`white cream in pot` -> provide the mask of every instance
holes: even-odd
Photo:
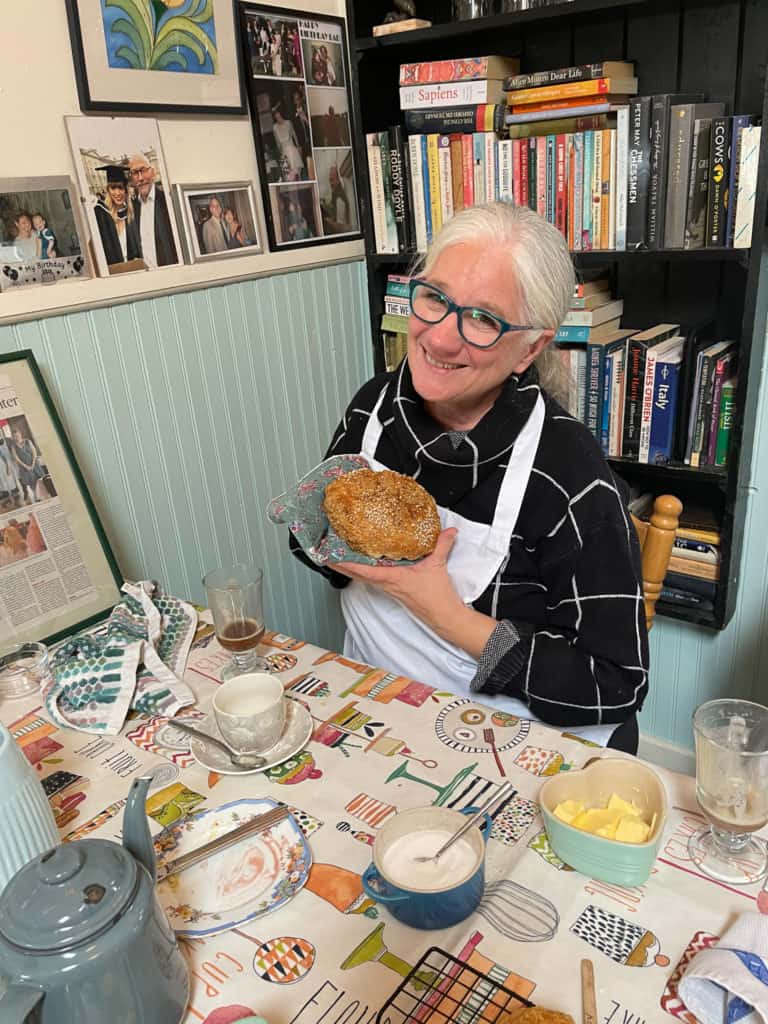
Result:
[[[445,890],[460,884],[469,878],[478,866],[479,860],[476,850],[463,838],[458,840],[442,854],[438,860],[418,861],[417,857],[432,857],[453,833],[447,830],[427,829],[410,833],[394,839],[383,854],[380,866],[382,872],[391,882],[404,889],[423,891]]]

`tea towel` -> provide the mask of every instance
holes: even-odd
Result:
[[[52,656],[52,681],[43,692],[46,710],[57,724],[85,731],[118,734],[130,709],[145,715],[172,716],[180,709],[195,702],[194,694],[182,679],[197,624],[197,613],[191,605],[160,592],[151,580],[137,583],[125,583],[122,588],[126,595],[114,608],[104,629],[79,634],[65,641]]]

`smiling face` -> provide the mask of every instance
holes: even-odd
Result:
[[[496,345],[484,350],[468,345],[460,335],[455,313],[450,313],[441,323],[426,324],[412,315],[409,321],[408,360],[414,386],[430,413],[437,421],[451,429],[464,430],[472,429],[492,406],[510,374],[523,372],[552,338],[553,331],[543,331],[537,339],[531,332],[511,332],[503,335]],[[519,286],[508,251],[478,241],[456,244],[444,250],[424,277],[459,305],[482,308],[511,323],[527,323]]]
[[[32,223],[35,229],[39,231],[43,229],[46,225],[44,218],[39,214],[34,214],[32,217]]]
[[[131,158],[129,162],[129,167],[132,184],[142,199],[146,199],[152,187],[155,177],[155,170],[143,156],[138,155]]]
[[[126,184],[119,182],[112,182],[107,185],[108,192],[113,204],[117,207],[121,207],[125,205],[126,197]]]
[[[222,214],[222,208],[220,203],[218,199],[214,197],[210,200],[209,205],[209,209],[211,216],[215,218],[220,219]]]
[[[26,214],[19,215],[15,221],[15,225],[19,236],[24,237],[28,237],[31,235],[32,227],[32,222],[30,217]]]

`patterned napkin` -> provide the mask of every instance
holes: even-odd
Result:
[[[118,734],[130,709],[147,716],[159,715],[171,717],[181,708],[194,703],[194,694],[181,680],[197,624],[197,612],[188,603],[159,593],[151,580],[133,584],[125,583],[122,588],[126,595],[114,608],[104,629],[77,635],[65,641],[52,657],[53,680],[43,691],[46,708],[52,719],[61,725],[81,730]]]
[[[338,455],[326,459],[304,476],[290,489],[270,502],[267,509],[268,518],[275,524],[286,524],[305,553],[316,564],[322,566],[341,561],[372,565],[412,565],[411,561],[376,560],[353,549],[333,530],[322,507],[326,486],[333,480],[345,474],[361,468],[370,468],[367,459],[361,455]]]
[[[758,913],[743,913],[721,938],[716,946],[702,950],[693,958],[679,984],[678,993],[688,1009],[704,1024],[768,1024],[768,918]]]

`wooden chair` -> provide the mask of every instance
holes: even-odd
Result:
[[[655,608],[667,570],[672,551],[676,531],[683,506],[679,499],[671,495],[659,495],[654,502],[650,522],[644,522],[631,515],[632,520],[640,539],[644,600],[647,627],[650,631],[655,615]]]

